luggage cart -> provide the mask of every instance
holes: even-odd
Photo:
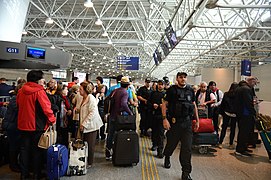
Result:
[[[193,132],[193,139],[192,144],[194,148],[198,148],[198,152],[201,154],[206,154],[209,152],[209,148],[216,145],[218,141],[218,137],[216,132],[215,131],[211,133],[209,132],[203,132],[199,133],[197,132]],[[199,114],[199,118],[207,118],[208,120],[208,107],[206,106],[198,109]]]

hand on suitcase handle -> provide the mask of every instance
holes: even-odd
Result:
[[[167,119],[166,117],[163,121],[163,127],[167,130],[171,129],[170,128],[170,124],[168,120]]]

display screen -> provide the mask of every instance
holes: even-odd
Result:
[[[41,59],[45,59],[45,54],[46,50],[41,48],[31,47],[27,47],[27,56],[26,54],[27,58]]]

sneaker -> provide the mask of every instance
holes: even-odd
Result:
[[[170,158],[169,156],[165,156],[164,165],[165,168],[168,169],[171,167]]]
[[[158,148],[158,146],[153,146],[149,149],[152,151],[156,151]]]
[[[182,174],[182,178],[180,179],[185,180],[192,180],[192,179],[189,173],[183,172]]]
[[[233,150],[234,149],[234,145],[232,144],[230,144],[229,147],[230,150]]]
[[[243,157],[250,157],[253,155],[245,151],[244,152],[240,152],[236,151],[235,154]]]
[[[157,156],[160,160],[161,159],[165,156],[163,154],[160,150],[158,151],[157,152]]]
[[[110,149],[106,148],[105,154],[107,162],[108,161],[112,159],[112,151]]]

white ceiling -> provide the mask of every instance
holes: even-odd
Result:
[[[160,78],[166,75],[174,74],[178,71],[185,71],[192,75],[199,74],[202,67],[235,67],[240,65],[241,60],[246,59],[252,60],[253,64],[266,63],[270,60],[271,48],[271,21],[270,17],[271,1],[265,0],[163,0],[92,0],[94,8],[84,8],[84,0],[31,0],[25,27],[28,34],[23,36],[22,41],[50,47],[53,43],[58,48],[68,51],[74,54],[72,65],[69,69],[99,74],[106,77],[121,73],[137,78],[143,78],[150,76]],[[154,66],[153,53],[158,46],[170,21],[177,34],[179,43],[158,66]],[[140,56],[140,71],[116,71],[116,58],[119,53],[128,56]],[[54,21],[53,25],[45,24],[46,17],[51,17]],[[94,24],[98,17],[103,21],[102,27]],[[61,35],[64,29],[70,34],[66,36]],[[108,32],[108,37],[102,37],[104,31]],[[106,44],[110,39],[113,45]]]

